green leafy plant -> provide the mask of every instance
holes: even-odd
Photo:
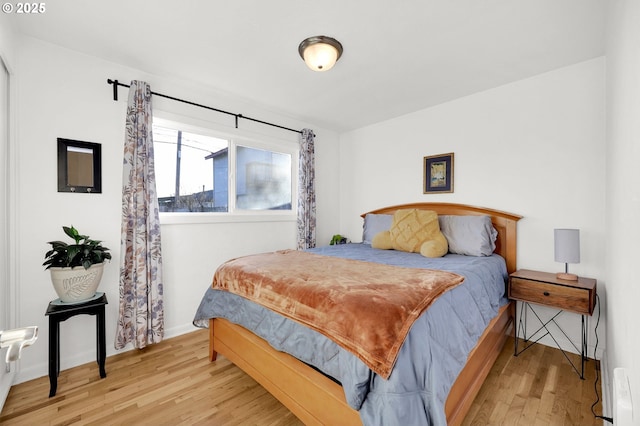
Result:
[[[93,264],[103,263],[107,259],[111,259],[110,249],[101,245],[101,240],[93,240],[88,236],[80,234],[73,226],[69,227],[63,226],[64,233],[74,240],[75,244],[68,244],[62,241],[55,241],[47,242],[53,247],[45,255],[45,262],[42,264],[48,269],[51,267],[70,267],[83,266],[86,270]]]
[[[347,242],[347,238],[339,234],[337,234],[333,236],[330,242],[330,245],[346,244]]]

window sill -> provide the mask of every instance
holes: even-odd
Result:
[[[220,213],[160,213],[160,225],[196,224],[240,223],[273,222],[296,222],[297,218],[295,214],[291,213],[273,212],[253,212]]]

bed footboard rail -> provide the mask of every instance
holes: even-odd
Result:
[[[210,320],[210,359],[217,353],[227,358],[253,378],[297,416],[306,425],[362,425],[359,413],[348,405],[342,387],[332,380],[286,353],[277,351],[270,346],[267,342],[240,326],[220,318]]]

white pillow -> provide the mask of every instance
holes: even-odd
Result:
[[[441,215],[439,219],[440,228],[448,243],[450,253],[460,254],[472,256],[490,256],[495,249],[495,244],[497,233],[492,224],[490,216],[469,216]]]
[[[393,219],[393,215],[389,214],[367,214],[364,219],[363,232],[363,243],[371,244],[374,236],[380,232],[385,231],[390,229]]]

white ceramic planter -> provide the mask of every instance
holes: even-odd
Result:
[[[95,294],[101,279],[103,271],[104,263],[94,264],[87,269],[81,266],[72,268],[68,267],[63,268],[53,267],[49,268],[51,275],[51,279],[55,290],[62,302],[69,303],[78,302],[92,298]]]

